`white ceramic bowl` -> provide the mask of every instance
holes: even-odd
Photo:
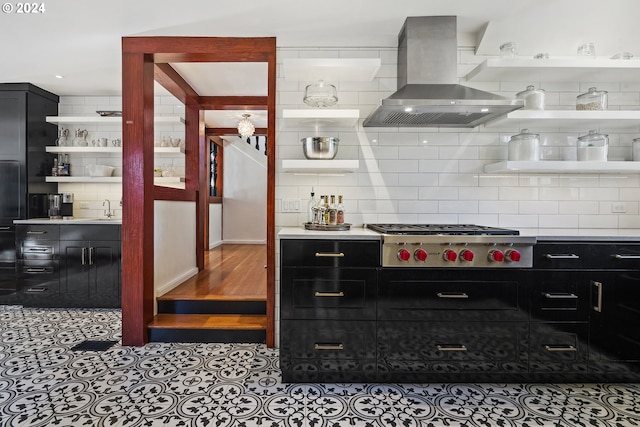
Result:
[[[115,169],[115,167],[104,165],[87,165],[87,169],[90,177],[110,177]]]

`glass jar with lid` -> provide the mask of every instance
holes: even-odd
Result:
[[[592,87],[585,93],[577,96],[576,101],[576,110],[607,110],[608,106],[608,91],[599,91],[594,87]]]
[[[540,139],[539,134],[529,133],[528,129],[522,129],[520,134],[511,136],[508,145],[508,161],[536,161],[540,159],[539,151]]]
[[[516,94],[516,98],[524,100],[524,109],[531,110],[544,110],[545,106],[545,91],[542,89],[535,89],[534,85],[529,85],[525,90]]]
[[[517,54],[516,46],[515,42],[508,42],[501,44],[499,48],[500,50],[500,57],[505,58],[511,58],[516,56]]]
[[[577,144],[577,161],[606,161],[608,153],[608,135],[604,134],[600,134],[595,130],[590,130],[588,134],[578,137]]]

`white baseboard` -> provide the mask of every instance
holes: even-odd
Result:
[[[266,244],[266,239],[264,240],[230,240],[226,239],[221,243],[228,244]]]
[[[161,296],[170,291],[186,280],[198,273],[198,267],[193,267],[195,268],[190,269],[184,273],[169,282],[162,285],[156,288],[156,297]]]
[[[210,243],[209,248],[210,250],[222,245],[224,242],[220,240],[221,241],[213,242],[215,243]]]

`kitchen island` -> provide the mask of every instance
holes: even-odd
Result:
[[[458,382],[462,381],[537,382],[636,382],[640,380],[640,313],[640,233],[618,230],[606,235],[597,229],[592,235],[582,232],[536,236],[532,266],[508,269],[454,268],[466,271],[464,280],[455,279],[451,268],[431,268],[419,274],[416,268],[384,267],[381,260],[381,235],[370,230],[354,228],[348,232],[310,231],[299,228],[285,228],[278,234],[280,251],[280,343],[281,365],[284,382],[367,382]]]

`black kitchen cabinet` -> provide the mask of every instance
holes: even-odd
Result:
[[[60,292],[65,306],[76,307],[120,307],[120,263],[121,255],[120,226],[110,225],[60,225]]]
[[[46,116],[55,116],[58,112],[58,96],[27,83],[0,83],[0,303],[16,303],[18,289],[16,285],[17,273],[15,246],[16,238],[13,226],[13,220],[40,216],[41,212],[32,211],[28,203],[29,195],[56,192],[58,184],[45,182],[45,175],[51,170],[54,155],[45,152],[45,145],[55,145],[57,134],[57,126],[46,122]]]
[[[564,337],[565,342],[547,352],[546,363],[538,360],[537,371],[559,369],[565,361],[563,379],[582,381],[595,381],[636,382],[640,380],[640,332],[637,326],[640,322],[640,244],[634,243],[577,241],[573,242],[539,242],[534,249],[534,265],[536,281],[532,298],[532,322],[539,321],[537,334],[541,337],[532,351],[539,351],[544,345],[543,340],[549,341],[549,337]],[[550,353],[559,360],[551,360]],[[546,298],[546,292],[553,298]],[[559,377],[555,375],[548,379]]]
[[[377,270],[380,260],[379,241],[342,240],[281,240],[281,293],[280,364],[284,382],[322,382],[373,381],[376,377],[376,352],[375,297],[377,289]]]

